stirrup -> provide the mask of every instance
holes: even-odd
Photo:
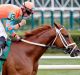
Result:
[[[0,56],[2,56],[2,47],[0,50]]]

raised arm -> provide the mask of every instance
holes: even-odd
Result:
[[[21,20],[21,22],[15,25],[14,26],[15,18],[15,14],[14,13],[10,13],[6,22],[6,31],[10,33],[12,37],[16,37],[17,39],[21,38],[15,33],[15,30],[19,29],[20,27],[26,24],[26,20],[22,19],[24,20]]]

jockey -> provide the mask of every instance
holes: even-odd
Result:
[[[18,6],[11,4],[1,4],[0,7],[0,49],[2,49],[5,44],[6,40],[8,37],[6,33],[7,32],[9,32],[10,33],[12,37],[16,37],[17,41],[18,40],[22,39],[15,33],[15,30],[19,29],[20,27],[26,24],[26,20],[25,19],[30,17],[31,14],[33,14],[33,3],[28,1],[26,1],[26,3],[25,1],[21,7],[18,7]],[[4,20],[6,20],[5,27],[7,28],[4,28],[3,23]],[[20,20],[20,22],[19,23],[16,21]]]

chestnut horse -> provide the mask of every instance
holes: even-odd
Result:
[[[10,53],[9,53],[8,57],[5,62],[3,66],[3,70],[2,75],[36,75],[38,70],[38,62],[40,58],[47,49],[47,48],[51,46],[56,45],[56,47],[63,48],[67,49],[66,52],[73,56],[77,56],[78,55],[78,51],[79,51],[77,46],[74,42],[66,29],[60,25],[56,24],[54,24],[55,26],[53,29],[51,26],[47,25],[44,26],[34,30],[28,33],[26,33],[24,40],[27,41],[27,40],[31,42],[33,42],[37,44],[38,44],[38,45],[27,43],[20,41],[19,43],[18,41],[12,42],[11,49]]]

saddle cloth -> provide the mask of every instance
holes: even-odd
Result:
[[[10,51],[11,41],[9,38],[6,43],[7,43],[6,47],[1,51],[3,51],[1,56],[0,57],[0,73],[2,71],[2,67],[4,63],[7,58]]]

